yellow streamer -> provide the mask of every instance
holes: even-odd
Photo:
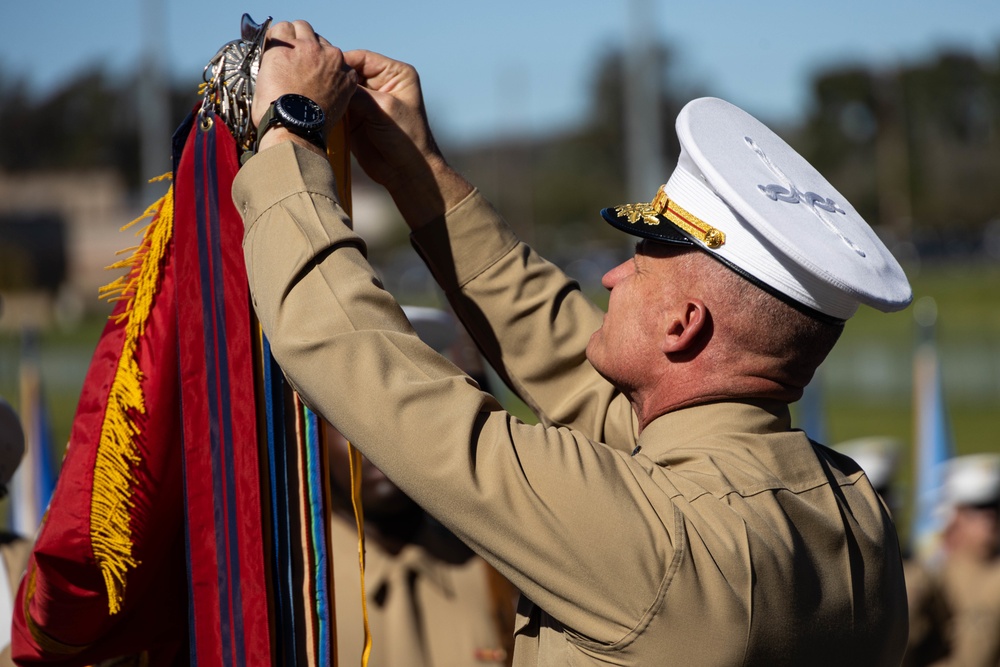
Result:
[[[367,667],[372,645],[366,601],[365,580],[365,557],[364,516],[362,502],[362,487],[361,483],[362,473],[362,454],[348,442],[352,503],[358,533],[360,577],[360,587],[363,616],[364,638],[364,648],[361,661],[362,667]]]

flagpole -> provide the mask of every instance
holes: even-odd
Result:
[[[138,96],[140,133],[141,176],[145,179],[152,179],[170,170],[170,101],[162,63],[162,55],[165,51],[164,40],[166,22],[164,0],[143,0],[141,5],[142,19],[143,50],[138,84],[139,92]],[[147,183],[142,188],[142,201],[147,203],[158,200],[165,192],[165,186],[163,182]]]
[[[659,63],[649,25],[655,25],[654,14],[655,4],[649,0],[630,0],[628,7],[628,21],[626,45],[623,61],[625,94],[625,132],[627,175],[627,196],[630,201],[645,201],[652,198],[665,176],[662,154],[661,88],[662,84]]]

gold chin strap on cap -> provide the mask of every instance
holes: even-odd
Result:
[[[709,248],[715,249],[725,244],[725,234],[721,231],[681,207],[666,195],[665,186],[661,185],[649,206],[653,212],[666,218],[680,229],[699,241]]]

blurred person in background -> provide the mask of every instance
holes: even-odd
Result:
[[[944,561],[940,575],[941,587],[951,618],[948,628],[950,651],[946,658],[935,664],[941,667],[997,667],[1000,663],[1000,454],[974,454],[956,457],[946,463],[945,491],[948,519],[943,535]]]
[[[5,531],[0,533],[0,565],[3,569],[0,576],[0,622],[0,667],[12,665],[10,644],[13,603],[18,586],[26,568],[32,545],[31,539]],[[6,400],[0,397],[0,499],[7,496],[9,483],[20,463],[25,450],[25,438],[19,416]]]
[[[516,590],[482,559],[408,497],[370,461],[362,457],[361,490],[366,551],[365,594],[372,641],[370,667],[444,667],[452,665],[509,665],[512,657],[513,630]],[[329,455],[333,512],[331,535],[336,584],[335,589],[338,658],[341,665],[360,665],[364,642],[358,555],[358,534],[352,506],[350,468],[347,440],[329,424],[324,425]],[[440,309],[404,306],[404,311],[422,341],[460,366],[483,387],[489,386],[478,351],[450,314]]]
[[[934,663],[946,655],[948,650],[947,639],[945,635],[948,621],[948,611],[937,579],[929,568],[912,554],[908,548],[902,552],[909,621],[909,630],[906,652],[901,667],[924,667]],[[896,478],[899,468],[899,459],[904,445],[894,438],[873,436],[842,442],[835,446],[836,450],[853,458],[865,472],[872,485],[886,503],[888,510],[897,517],[903,507]]]

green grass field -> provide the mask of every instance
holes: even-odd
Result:
[[[829,435],[832,442],[868,435],[891,435],[910,443],[914,439],[913,378],[913,352],[918,337],[914,314],[923,299],[933,299],[937,307],[936,337],[943,378],[944,391],[957,452],[1000,451],[1000,264],[931,266],[912,277],[916,306],[888,316],[864,307],[847,325],[844,336],[821,370],[821,379],[838,379],[827,393]],[[854,374],[845,374],[844,369],[855,369]]]

